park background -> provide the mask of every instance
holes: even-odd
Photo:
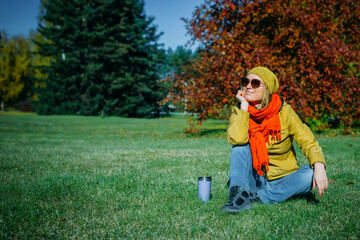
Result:
[[[170,1],[146,1],[144,6],[138,1],[75,1],[46,0],[40,1],[13,1],[20,8],[37,8],[36,17],[40,17],[41,27],[20,34],[12,29],[4,29],[7,14],[1,14],[1,28],[0,90],[3,110],[0,114],[0,147],[1,195],[0,236],[5,239],[22,238],[241,238],[358,238],[360,234],[358,210],[359,202],[359,73],[359,3],[352,1],[225,1],[186,1],[174,8]],[[231,146],[226,141],[225,133],[231,108],[235,103],[233,96],[240,79],[252,66],[267,65],[280,77],[280,93],[295,109],[304,122],[312,128],[325,154],[330,187],[321,199],[315,191],[305,197],[270,206],[258,205],[251,211],[238,215],[222,215],[219,210],[227,200],[227,178]],[[206,205],[197,199],[197,176],[210,175],[213,179],[212,198]],[[308,163],[297,146],[296,150],[300,165]],[[175,30],[183,34],[173,39],[166,38],[168,32]],[[2,10],[11,8],[8,1],[1,1]],[[170,19],[176,16],[181,26],[174,26]],[[152,10],[156,19],[149,19]]]

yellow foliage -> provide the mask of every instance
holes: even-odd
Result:
[[[5,102],[8,105],[12,105],[16,103],[16,101],[25,99],[19,99],[20,97],[27,98],[37,98],[31,90],[31,86],[42,87],[35,79],[43,79],[47,77],[38,69],[33,67],[39,65],[49,65],[51,60],[47,59],[41,58],[39,54],[32,54],[32,51],[36,51],[36,47],[32,42],[31,38],[40,38],[36,34],[32,33],[29,38],[19,37],[13,37],[9,40],[5,32],[2,31],[0,41],[0,100]]]

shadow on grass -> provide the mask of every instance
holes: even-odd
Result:
[[[198,133],[202,136],[215,135],[219,135],[226,134],[227,129],[225,128],[223,129],[201,129],[200,133]]]
[[[225,137],[227,129],[226,128],[222,129],[205,129],[201,128],[199,132],[195,133],[189,133],[188,136],[195,137]]]
[[[320,201],[316,199],[315,194],[312,192],[308,192],[308,193],[297,196],[291,198],[289,198],[293,200],[298,199],[305,199],[308,203],[318,205],[316,204],[320,203]]]

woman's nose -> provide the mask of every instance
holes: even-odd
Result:
[[[248,88],[252,88],[251,81],[249,81],[249,83],[244,87]]]

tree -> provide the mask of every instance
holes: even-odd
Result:
[[[158,79],[159,57],[163,50],[159,50],[157,42],[159,36],[156,32],[156,27],[152,24],[153,18],[147,18],[144,13],[142,0],[48,0],[42,2],[44,8],[39,27],[40,34],[47,40],[43,43],[36,42],[40,48],[39,53],[52,59],[50,66],[45,68],[46,77],[46,86],[40,94],[37,112],[41,114],[72,114],[95,115],[102,114],[135,117],[149,116],[158,109],[158,101],[164,97],[161,83]]]
[[[176,89],[171,87],[175,84],[175,79],[174,75],[180,76],[184,73],[184,68],[189,67],[192,59],[196,57],[197,51],[193,54],[191,49],[187,49],[182,46],[177,46],[174,52],[170,47],[166,52],[166,59],[162,76],[163,79],[169,78],[163,82],[167,83],[167,87],[170,91],[172,96],[174,95],[179,98],[183,97],[183,93],[181,91],[176,93]],[[175,108],[179,111],[183,111],[186,110],[186,105],[185,108],[182,104],[186,102],[177,101]],[[164,104],[168,104],[169,102],[170,96],[168,96],[169,99],[164,99],[166,100],[161,102]]]
[[[7,106],[14,107],[19,101],[23,101],[34,96],[33,91],[34,80],[33,76],[34,70],[32,66],[31,39],[27,39],[21,36],[16,36],[9,39],[5,31],[1,32],[0,47],[0,101],[4,101]]]
[[[206,0],[204,4],[196,8],[192,19],[186,21],[188,31],[192,36],[194,41],[200,41],[204,47],[199,57],[185,70],[185,74],[181,76],[175,74],[176,80],[175,88],[177,92],[183,92],[188,102],[188,111],[197,115],[200,122],[210,117],[216,117],[223,116],[224,109],[228,109],[235,104],[235,96],[240,83],[240,79],[247,71],[256,66],[265,66],[271,69],[278,76],[280,83],[280,93],[295,109],[303,120],[319,119],[325,115],[332,117],[341,117],[341,121],[349,128],[354,121],[359,121],[360,111],[359,99],[360,93],[359,77],[360,43],[360,1],[336,0],[313,1],[295,0],[252,1],[228,0],[223,1],[213,0]]]
[[[45,87],[46,86],[44,81],[47,77],[48,76],[44,73],[43,69],[49,67],[51,62],[51,58],[42,56],[39,53],[40,50],[39,45],[35,44],[35,42],[43,44],[46,43],[46,39],[41,35],[37,32],[31,31],[29,35],[29,37],[31,40],[32,63],[34,84],[33,89],[34,93],[33,100],[38,100],[38,94],[35,89],[40,89]]]
[[[168,69],[167,74],[175,73],[181,76],[182,70],[183,72],[182,68],[190,65],[190,61],[193,57],[192,50],[190,49],[186,49],[185,47],[181,46],[177,46],[176,50],[175,51],[170,48],[168,49],[166,53],[167,57],[167,61]]]

